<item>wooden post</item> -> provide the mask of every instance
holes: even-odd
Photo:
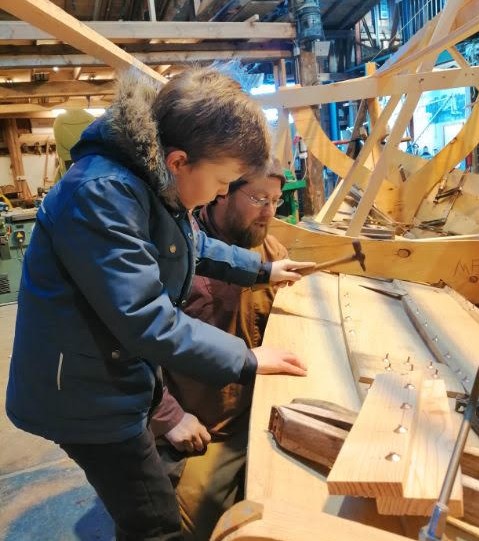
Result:
[[[278,108],[278,121],[276,131],[273,138],[273,155],[280,160],[282,166],[294,170],[293,157],[293,152],[290,127],[289,124],[289,111],[283,108]],[[284,59],[273,64],[275,84],[276,89],[279,90],[286,87],[286,72]]]
[[[308,163],[306,181],[306,189],[304,195],[304,214],[309,215],[316,215],[325,202],[324,186],[323,181],[323,165],[312,153],[308,153]],[[301,50],[300,59],[300,66],[301,84],[304,86],[311,86],[318,85],[320,81],[320,68],[318,60],[314,53],[309,51]],[[314,110],[316,118],[320,123],[320,108],[315,106]]]
[[[9,152],[13,179],[16,191],[21,194],[22,199],[27,200],[32,199],[32,195],[30,189],[26,180],[22,157],[21,151],[18,139],[18,134],[16,120],[12,118],[3,119],[3,132],[5,141]]]

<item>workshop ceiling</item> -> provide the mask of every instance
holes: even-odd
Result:
[[[163,76],[169,77],[188,63],[236,59],[249,63],[268,62],[291,58],[295,30],[286,0],[52,0],[54,4],[76,19],[86,22],[90,27]],[[27,22],[20,21],[9,12],[0,9],[0,117],[22,109],[14,105],[34,102],[46,107],[50,104],[68,99],[102,103],[110,95],[115,72],[100,55],[96,56],[68,43],[66,37],[60,40],[54,29],[48,33],[31,19]],[[351,35],[354,24],[364,16],[379,0],[325,0],[320,3],[326,39]],[[268,31],[259,33],[248,21],[275,23]],[[177,26],[175,22],[191,22],[188,28]],[[244,22],[236,28],[232,23]],[[9,104],[10,109],[5,109],[4,104]],[[203,27],[193,22],[202,22]]]

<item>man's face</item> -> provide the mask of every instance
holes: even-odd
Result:
[[[281,197],[281,181],[274,177],[260,177],[249,182],[225,198],[226,211],[224,215],[224,224],[218,224],[232,242],[245,248],[251,248],[261,245],[267,234],[268,226],[276,211],[276,203]],[[261,207],[254,203],[259,200],[263,201],[268,200],[268,204]]]

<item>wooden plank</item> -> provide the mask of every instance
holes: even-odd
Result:
[[[2,9],[31,24],[47,32],[56,38],[63,41],[84,52],[100,59],[108,65],[118,69],[127,69],[132,67],[160,82],[165,83],[167,79],[135,58],[83,23],[79,21],[48,0],[2,0]]]
[[[429,288],[420,284],[405,283],[401,284],[408,293],[403,299],[407,313],[419,333],[423,338],[437,359],[450,367],[465,390],[470,391],[475,374],[479,366],[475,344],[477,336],[477,322],[447,290],[436,290],[435,294],[431,296]]]
[[[419,207],[425,195],[452,169],[466,156],[476,147],[479,141],[479,108],[476,104],[472,109],[471,113],[460,132],[435,156],[429,161],[418,171],[408,178],[404,186],[404,193],[402,197],[400,219],[407,223],[411,222]]]
[[[303,138],[308,148],[308,152],[313,154],[323,163],[338,175],[343,177],[347,175],[354,163],[352,159],[334,145],[324,131],[314,115],[313,110],[309,107],[293,108],[291,111],[297,131]],[[366,179],[370,173],[368,169],[362,165],[357,165],[357,179]]]
[[[343,525],[358,527],[343,518],[353,518],[387,530],[368,532],[359,527],[354,535],[369,541],[377,535],[378,541],[388,539],[390,531],[403,532],[402,523],[409,525],[411,520],[378,515],[372,500],[351,498],[328,497],[323,475],[308,462],[299,460],[278,447],[267,430],[271,406],[285,404],[298,397],[308,397],[314,405],[314,399],[327,400],[357,411],[359,403],[345,349],[338,303],[338,285],[336,276],[324,272],[304,278],[292,288],[279,289],[268,324],[264,341],[265,345],[284,347],[296,353],[308,366],[308,376],[304,378],[285,376],[270,377],[258,376],[255,386],[251,417],[247,473],[246,498],[265,505],[262,519],[251,523],[231,534],[224,540],[241,539],[266,539],[278,541],[295,541],[316,539],[319,531],[335,540],[347,536]],[[374,332],[374,340],[384,333],[382,328],[391,326],[394,331],[399,315],[395,312],[388,318],[382,317],[381,332]],[[330,516],[341,514],[335,524],[328,522]],[[329,258],[327,245],[324,255],[321,259]],[[393,290],[403,292],[402,283],[399,289],[394,285]],[[275,508],[274,514],[268,511],[270,504]],[[402,314],[406,326],[410,325],[406,316]],[[303,406],[309,404],[308,399],[302,398]],[[368,324],[377,326],[375,319]],[[295,514],[299,508],[301,516]]]
[[[431,43],[428,47],[419,50],[393,64],[389,67],[383,70],[378,70],[378,74],[382,77],[405,69],[419,60],[424,59],[430,59],[434,63],[436,58],[439,53],[462,41],[475,34],[479,29],[479,17],[476,10],[476,14],[457,28],[440,39]]]
[[[323,509],[327,513],[337,514],[342,503],[342,498],[329,498],[323,475],[277,448],[267,430],[270,410],[273,405],[286,403],[298,397],[311,397],[336,403],[352,410],[359,409],[359,401],[354,385],[342,337],[337,300],[337,277],[321,273],[304,278],[292,288],[285,288],[278,291],[262,344],[287,348],[297,354],[308,366],[308,376],[304,378],[284,376],[271,377],[257,376],[251,414],[246,487],[246,499],[263,503],[269,500],[288,502],[288,510],[292,511],[295,506],[315,516]],[[371,502],[365,501],[348,510],[340,511],[345,518],[363,513],[368,516],[368,523],[386,530],[403,531],[398,520],[379,516]],[[307,540],[315,539],[318,530],[310,523],[306,523],[302,534]],[[289,538],[299,541],[300,535],[299,529]],[[380,532],[383,539],[387,539],[388,532]],[[310,344],[321,344],[320,350]],[[278,540],[285,541],[278,531]],[[277,525],[283,520],[279,515]],[[292,523],[301,524],[291,518]]]
[[[385,61],[381,67],[377,71],[378,76],[385,70],[396,63],[400,60],[406,58],[423,47],[424,34],[431,35],[435,28],[440,18],[440,12],[432,19],[426,22],[419,33],[417,32],[393,54],[390,58]]]
[[[473,478],[479,480],[479,447],[467,446],[466,447],[461,458],[461,467],[464,474]],[[478,515],[479,518],[479,512]]]
[[[345,442],[327,479],[329,494],[371,497],[403,497],[407,476],[419,405],[419,392],[422,376],[417,372],[404,374],[394,373],[377,375],[356,420]]]
[[[362,271],[358,263],[354,262],[331,267],[332,271],[365,276],[399,279],[434,284],[442,282],[459,292],[473,303],[479,303],[479,279],[475,279],[479,272],[479,259],[475,256],[479,251],[479,236],[459,236],[446,239],[442,238],[424,240],[399,238],[395,240],[374,240],[365,238],[361,238],[362,249],[366,256],[366,271]],[[291,257],[301,260],[327,261],[352,254],[352,237],[330,235],[310,230],[274,219],[269,230],[288,248]]]
[[[306,408],[302,419],[291,417],[286,412],[294,406],[299,407],[296,411],[301,412],[305,404],[290,404],[277,409],[282,410],[281,417],[281,426],[270,424],[270,429],[277,443],[280,447],[301,457],[323,466],[331,467],[352,425],[357,418],[357,414],[333,404],[315,400],[308,400],[312,405]],[[461,478],[464,496],[464,516],[472,524],[477,524],[479,520],[479,479],[479,448],[467,446],[464,451],[461,461],[462,474]],[[398,498],[388,502],[384,500],[380,502],[385,512],[394,514],[401,505],[401,514],[408,514],[411,509],[425,508],[424,514],[429,514],[428,504],[430,507],[435,499],[434,494],[431,502],[402,500]],[[318,419],[325,422],[315,425],[310,423],[306,416],[315,418],[317,411],[323,411],[324,415],[320,413]],[[417,475],[417,481],[421,482],[423,470],[413,461],[414,469]],[[339,432],[333,431],[339,417],[341,424],[346,418],[346,423],[340,425],[346,429]],[[460,509],[456,501],[452,507],[452,511],[459,515]],[[429,429],[430,419],[426,419],[425,434]],[[432,451],[438,453],[436,444]],[[436,423],[436,414],[431,422]],[[308,427],[303,430],[303,424]],[[326,446],[321,445],[324,440]],[[445,408],[445,404],[439,406]]]
[[[296,506],[291,500],[275,500],[269,499],[264,501],[261,520],[253,520],[227,536],[221,538],[213,537],[211,541],[273,541],[311,541],[319,538],[323,541],[333,541],[353,539],[357,541],[411,541],[407,537],[379,529],[351,520],[347,520],[319,510],[314,504],[307,507]],[[234,509],[224,516],[227,524],[230,524],[229,513],[235,513]],[[307,488],[303,491],[308,492]]]
[[[319,398],[337,403],[352,410],[359,409],[359,402],[352,379],[339,322],[339,312],[337,304],[337,277],[325,275],[313,276],[302,279],[295,287],[278,290],[262,344],[286,348],[296,353],[308,366],[308,376],[304,378],[285,376],[269,377],[257,376],[251,414],[246,487],[246,497],[253,501],[262,502],[271,497],[293,502],[307,510],[314,501],[315,508],[320,509],[328,495],[322,475],[307,468],[284,452],[271,452],[276,446],[267,430],[271,406],[290,402],[297,397]],[[336,378],[342,385],[331,385],[323,374]],[[316,343],[322,343],[321,352],[310,346]]]
[[[322,223],[329,224],[334,218],[341,203],[349,192],[355,181],[358,170],[363,166],[373,150],[378,143],[394,111],[400,100],[399,96],[391,96],[386,106],[383,110],[377,122],[374,130],[369,136],[355,161],[345,177],[342,181],[336,188],[328,201],[325,209],[321,211],[316,219]],[[371,172],[368,172],[368,179],[370,178]]]
[[[255,48],[239,48],[232,50],[213,49],[207,50],[167,50],[155,52],[135,52],[134,57],[139,61],[146,64],[172,64],[176,63],[189,64],[202,61],[229,60],[236,58],[246,60],[278,60],[284,58],[292,58],[292,53],[290,49],[276,45]],[[89,66],[103,66],[108,64],[101,54],[97,57],[78,54],[49,54],[45,55],[2,55],[2,68],[36,68],[56,66],[60,67]]]
[[[291,23],[279,22],[272,23],[256,22],[194,22],[172,21],[84,21],[85,26],[109,40],[119,42],[135,40],[194,39],[204,40],[231,39],[278,39],[291,40],[296,38],[295,26]],[[25,22],[9,21],[0,21],[0,40],[30,40],[34,41],[53,38],[57,36]]]
[[[10,101],[16,99],[43,98],[71,96],[84,96],[113,95],[116,90],[116,81],[110,80],[86,81],[80,81],[53,81],[45,83],[41,82],[18,83],[10,84],[0,83],[0,100],[5,101]]]
[[[473,66],[469,68],[456,68],[431,72],[424,70],[418,73],[410,74],[395,74],[383,79],[378,76],[359,77],[354,79],[316,86],[305,86],[301,88],[289,88],[279,93],[274,93],[256,97],[264,107],[288,108],[311,106],[319,104],[362,99],[384,96],[401,95],[410,91],[421,92],[442,89],[468,86],[477,84],[478,68]]]
[[[273,135],[272,154],[279,159],[284,168],[294,168],[293,160],[291,132],[289,124],[289,115],[287,111],[278,111],[278,122]]]
[[[443,380],[430,380],[423,380],[419,399],[417,424],[412,441],[412,448],[403,496],[399,498],[381,497],[376,499],[379,513],[391,515],[417,515],[430,516],[441,491],[442,484],[446,474],[455,441],[455,435],[451,419],[451,413],[446,393],[446,388]],[[463,497],[460,471],[459,471],[452,489],[451,497],[448,504],[450,513],[454,516],[463,516]]]
[[[296,398],[289,404],[284,407],[297,412],[302,413],[310,417],[326,422],[331,425],[336,426],[345,430],[350,430],[357,417],[357,413],[333,403],[323,400]]]
[[[400,142],[406,128],[415,109],[420,97],[420,93],[410,93],[403,104],[400,112],[388,137],[387,143],[384,148],[374,169],[371,173],[369,181],[348,228],[347,233],[350,236],[358,236],[374,203],[376,197],[379,191],[380,187],[386,176],[390,161],[394,154],[394,150]],[[360,154],[365,153],[365,159],[374,152],[380,138],[384,134],[382,125],[380,129],[381,122],[379,119],[376,127],[369,137]],[[367,145],[371,138],[371,146]],[[389,107],[389,102],[385,109]]]
[[[391,288],[386,295],[377,291],[382,282],[370,279],[341,275],[339,287],[339,300],[345,341],[352,370],[358,391],[364,400],[368,387],[361,382],[367,381],[372,382],[378,373],[390,372],[421,371],[424,378],[440,378],[446,381],[447,390],[461,395],[465,390],[457,379],[457,375],[445,364],[441,364],[435,360],[434,355],[404,311],[403,296],[407,291],[396,283],[390,284]],[[395,322],[393,324],[383,325],[379,334],[376,327],[371,325],[371,321]],[[434,289],[428,288],[430,295],[434,295]]]
[[[464,520],[476,526],[479,526],[479,480],[463,474],[462,479],[465,505],[464,512]]]

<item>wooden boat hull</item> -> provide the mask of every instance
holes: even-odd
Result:
[[[407,239],[400,236],[393,240],[360,239],[362,250],[366,257],[365,261],[366,271],[362,270],[358,262],[353,262],[329,268],[334,272],[364,276],[388,278],[433,284],[445,284],[460,293],[474,304],[479,303],[479,234],[469,236],[446,237],[423,239]],[[317,231],[313,231],[275,219],[269,231],[288,248],[291,258],[301,260],[310,260],[321,262],[354,254],[352,244],[354,237],[332,235]]]

